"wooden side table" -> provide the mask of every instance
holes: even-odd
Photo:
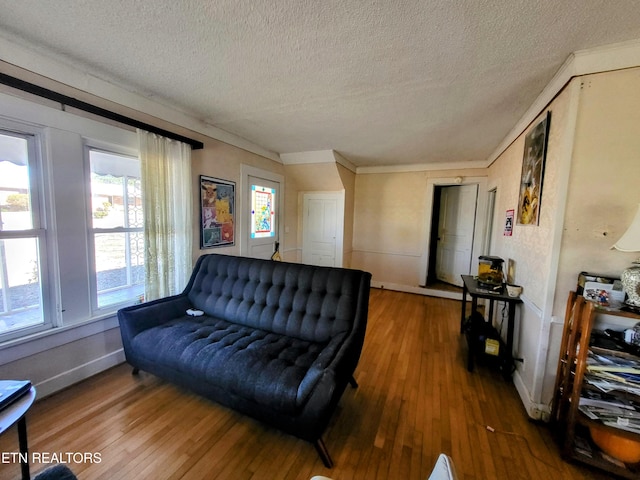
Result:
[[[495,292],[480,288],[476,278],[470,275],[462,275],[463,285],[461,315],[460,332],[464,333],[466,306],[467,295],[471,296],[472,307],[471,312],[472,316],[477,309],[478,299],[489,299],[489,322],[492,321],[494,309],[494,302],[499,301],[506,302],[508,309],[508,319],[506,343],[504,346],[506,351],[500,355],[502,362],[502,372],[505,379],[510,379],[514,365],[513,352],[513,342],[516,305],[523,302],[519,297],[512,297],[508,295],[502,290]],[[469,349],[468,356],[468,363],[467,367],[469,371],[473,371],[474,341],[467,335]]]
[[[36,388],[32,386],[28,393],[25,394],[3,410],[0,410],[0,435],[17,423],[19,441],[19,445],[22,480],[30,480],[27,433],[26,416],[27,412],[34,402],[36,397]]]

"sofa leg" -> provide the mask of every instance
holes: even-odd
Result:
[[[352,388],[356,389],[358,388],[358,384],[353,376],[351,376],[349,380],[349,384],[350,384]]]
[[[325,467],[329,468],[333,468],[333,463],[328,451],[324,443],[320,437],[313,443]]]
[[[139,371],[139,368],[135,367],[133,367],[132,371],[132,375],[138,375]]]

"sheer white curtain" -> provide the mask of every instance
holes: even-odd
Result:
[[[181,292],[188,282],[192,269],[192,206],[191,149],[189,145],[138,129],[144,211],[145,235],[145,300],[152,300]]]

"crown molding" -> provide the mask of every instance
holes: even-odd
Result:
[[[258,155],[262,156],[280,163],[278,154],[253,143],[243,138],[220,129],[197,118],[193,115],[176,107],[164,104],[101,79],[86,72],[81,71],[75,66],[57,58],[52,58],[0,36],[0,60],[12,65],[98,97],[152,116]]]
[[[412,164],[388,166],[369,166],[357,167],[356,174],[399,173],[433,171],[458,170],[464,170],[480,168],[486,168],[486,162],[482,161],[473,161],[469,162],[444,162],[432,163]]]
[[[344,167],[354,173],[357,173],[357,166],[350,161],[344,157],[339,153],[334,151],[335,158],[336,162]]]
[[[583,50],[574,52],[573,56],[575,76],[577,76],[631,68],[640,66],[640,39],[636,40],[607,45],[596,48]]]

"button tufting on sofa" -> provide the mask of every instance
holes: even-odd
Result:
[[[326,466],[332,463],[321,437],[347,384],[358,385],[352,380],[365,336],[371,275],[362,271],[304,265],[221,255],[205,255],[198,260],[189,283],[182,294],[122,309],[118,313],[126,359],[137,370],[145,370],[313,443]],[[189,307],[206,313],[200,317],[185,316]]]

